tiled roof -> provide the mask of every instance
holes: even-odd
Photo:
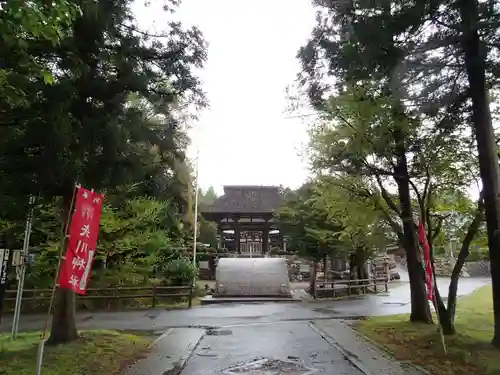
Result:
[[[284,201],[279,188],[275,186],[224,186],[224,194],[216,200],[212,206],[207,207],[204,211],[214,213],[272,213],[281,206]]]

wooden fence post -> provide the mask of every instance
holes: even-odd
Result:
[[[189,292],[189,294],[188,307],[191,308],[192,306],[193,290],[194,287],[191,285]]]
[[[115,306],[113,306],[117,309],[120,309],[122,305],[121,301],[119,297],[119,285],[117,284],[114,289],[113,294],[115,297],[114,299],[116,302]]]
[[[156,285],[153,285],[152,296],[152,308],[155,308],[156,306],[157,301],[156,296],[157,292]]]

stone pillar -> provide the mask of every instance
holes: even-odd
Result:
[[[235,249],[238,254],[242,253],[241,252],[241,232],[239,226],[235,226],[234,229],[234,237]]]
[[[384,272],[387,282],[390,281],[390,271],[389,262],[388,260],[384,260],[383,264],[384,268]]]
[[[263,254],[268,253],[269,237],[269,229],[267,226],[262,232],[262,252]]]

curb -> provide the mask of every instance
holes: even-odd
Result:
[[[352,353],[346,350],[341,346],[330,336],[325,332],[315,325],[314,322],[309,322],[309,326],[316,332],[326,341],[342,354],[346,360],[347,360],[355,367],[365,375],[371,375],[371,372],[365,369],[358,357]]]
[[[147,356],[130,365],[122,371],[122,375],[179,375],[192,355],[195,349],[201,341],[205,333],[204,329],[188,328],[169,328],[160,336],[155,340],[150,347],[151,349]]]
[[[189,356],[186,357],[185,360],[180,363],[176,364],[176,365],[172,370],[164,372],[162,375],[181,375],[181,374],[189,360],[193,357],[193,354],[199,346],[205,334],[204,333],[192,348],[191,352],[190,352]]]
[[[168,328],[164,333],[159,336],[151,343],[151,347],[158,344],[158,342],[162,340],[165,337],[171,334],[173,328]]]

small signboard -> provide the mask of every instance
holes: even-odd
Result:
[[[1,323],[1,318],[3,307],[3,303],[7,287],[7,278],[8,274],[7,274],[9,263],[10,253],[10,249],[0,249],[0,321]]]
[[[12,266],[21,266],[24,262],[24,258],[22,250],[12,250]]]
[[[202,269],[209,269],[209,262],[207,261],[199,261],[199,268]]]

